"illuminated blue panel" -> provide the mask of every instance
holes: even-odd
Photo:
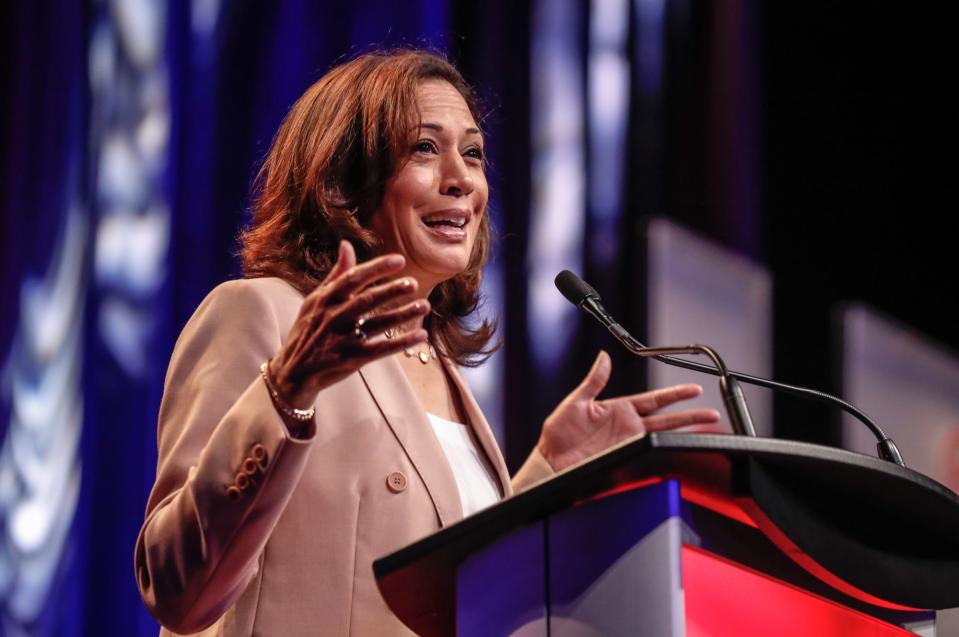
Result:
[[[27,279],[22,284],[20,321],[5,374],[11,379],[11,417],[0,450],[0,598],[3,604],[0,614],[6,630],[25,630],[36,623],[48,600],[55,575],[61,566],[78,503],[81,480],[80,438],[83,424],[83,402],[80,376],[86,277],[83,265],[87,252],[87,213],[76,203],[64,215],[59,241],[45,276]]]
[[[522,635],[526,637],[547,637],[546,616],[547,612],[544,522],[538,522],[517,530],[483,550],[476,552],[463,562],[457,570],[456,599],[457,637],[486,637],[490,635]]]
[[[556,292],[552,279],[564,268],[580,272],[582,264],[582,239],[585,215],[585,162],[583,120],[584,98],[582,83],[582,63],[578,47],[580,22],[577,4],[563,1],[539,0],[534,5],[531,32],[531,204],[527,259],[528,279],[528,334],[533,361],[541,371],[546,372],[562,361],[575,333],[578,322],[577,310]]]
[[[627,0],[593,0],[591,7],[588,64],[588,118],[591,155],[589,170],[589,209],[591,221],[589,254],[602,269],[611,267],[616,260],[619,243],[618,230],[622,207],[624,169],[625,165],[624,149],[627,136],[630,82],[630,65],[626,49],[629,21],[629,5]]]
[[[95,202],[98,214],[95,236],[94,278],[101,295],[97,324],[100,338],[124,372],[132,378],[146,379],[151,341],[157,327],[156,296],[165,280],[170,236],[170,207],[163,189],[171,128],[167,69],[164,57],[165,3],[153,0],[118,3],[113,11],[100,12],[92,32],[90,57],[91,115],[96,166]]]

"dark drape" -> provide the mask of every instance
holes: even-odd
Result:
[[[926,4],[905,10],[897,6],[815,2],[798,4],[767,3],[762,6],[761,80],[763,87],[763,186],[765,257],[776,277],[774,302],[776,307],[775,368],[778,377],[840,392],[836,315],[832,313],[843,300],[861,301],[941,342],[944,351],[959,351],[955,317],[959,311],[956,256],[959,227],[954,192],[954,149],[959,138],[956,116],[959,101],[949,87],[957,49],[943,5]],[[838,413],[824,406],[788,399],[777,402],[775,415],[783,436],[839,443]]]
[[[91,489],[84,483],[77,494],[51,494],[43,488],[44,475],[60,467],[73,467],[79,455],[91,454],[96,442],[87,430],[78,441],[68,441],[69,454],[58,456],[55,444],[34,428],[38,423],[36,414],[52,407],[46,392],[19,392],[20,402],[14,405],[12,383],[51,382],[50,369],[67,370],[71,364],[84,365],[70,346],[64,359],[58,356],[63,341],[56,340],[52,352],[34,327],[40,319],[51,319],[65,329],[52,328],[52,332],[82,337],[85,307],[56,308],[53,280],[72,280],[71,287],[83,286],[88,279],[90,241],[86,175],[82,168],[86,150],[84,61],[86,52],[85,15],[82,4],[71,2],[5,3],[0,12],[0,65],[0,133],[3,151],[0,162],[0,303],[4,316],[0,323],[0,441],[4,442],[3,475],[0,493],[0,634],[16,634],[25,626],[40,635],[81,635],[87,595],[83,580],[91,562],[89,551]],[[12,464],[12,439],[29,446],[24,465]],[[58,271],[56,264],[66,245],[73,245],[69,272]],[[90,411],[90,403],[78,402],[60,417],[77,418]],[[68,401],[80,394],[79,381],[74,377],[60,384],[67,387]],[[75,432],[74,426],[57,432],[66,436]],[[20,303],[29,300],[30,311]]]

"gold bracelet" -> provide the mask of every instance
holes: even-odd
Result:
[[[284,402],[269,377],[268,370],[269,360],[260,365],[260,373],[276,408],[285,415],[294,420],[301,422],[306,422],[312,420],[315,415],[315,405],[306,410],[299,409],[291,407]]]

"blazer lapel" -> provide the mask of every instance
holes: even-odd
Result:
[[[454,477],[444,452],[415,394],[398,362],[392,356],[379,359],[362,367],[359,373],[387,423],[422,480],[433,503],[441,526],[446,526],[463,518],[462,506]]]
[[[499,480],[503,497],[512,495],[510,476],[498,444],[487,421],[461,373],[456,365],[447,359],[442,358],[445,367],[457,390],[462,402],[468,422],[487,458],[494,469]]]

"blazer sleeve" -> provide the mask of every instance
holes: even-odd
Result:
[[[512,478],[511,482],[514,493],[518,493],[529,488],[534,485],[555,475],[555,471],[536,446],[534,448],[527,459]]]
[[[291,438],[259,375],[259,366],[278,351],[283,336],[270,286],[247,280],[222,284],[207,297],[185,327],[175,347],[167,374],[158,425],[158,472],[135,548],[135,568],[140,594],[153,615],[166,627],[178,633],[192,633],[209,626],[236,601],[257,572],[258,558],[285,507],[305,467],[315,428],[302,439]]]

